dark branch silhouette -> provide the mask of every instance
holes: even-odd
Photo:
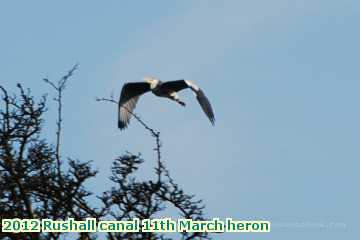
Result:
[[[78,67],[78,64],[75,64],[72,68],[72,69],[68,71],[68,73],[55,83],[52,81],[46,78],[43,79],[44,81],[54,88],[58,96],[54,98],[58,105],[58,118],[57,122],[56,141],[56,156],[57,166],[58,176],[61,184],[61,170],[60,149],[60,144],[62,121],[62,94],[66,87],[66,84],[68,80],[73,74]]]
[[[96,175],[89,162],[82,163],[68,158],[66,169],[61,164],[60,144],[61,122],[61,95],[67,80],[76,68],[73,69],[59,81],[58,96],[59,107],[57,124],[58,128],[56,146],[55,148],[42,137],[43,126],[44,122],[43,115],[47,111],[45,94],[39,101],[33,97],[29,89],[24,89],[19,83],[17,86],[19,93],[15,95],[9,94],[4,87],[0,86],[1,91],[0,128],[0,218],[18,218],[22,219],[37,218],[64,219],[71,217],[80,220],[90,216],[98,218],[102,217],[102,211],[89,205],[87,199],[92,194],[84,186],[85,182]],[[15,239],[56,239],[64,233],[0,233],[0,238]],[[89,239],[90,235],[82,232],[78,239]]]
[[[66,156],[61,147],[62,137],[63,106],[62,97],[68,81],[78,67],[77,63],[72,69],[57,82],[48,79],[44,79],[56,92],[57,113],[55,147],[42,137],[43,127],[45,121],[43,117],[47,109],[47,100],[45,95],[38,100],[32,96],[29,89],[25,89],[18,83],[18,94],[10,94],[4,87],[0,85],[0,218],[14,218],[27,219],[31,218],[65,220],[70,217],[80,220],[90,217],[100,220],[105,219],[130,220],[134,218],[151,219],[161,212],[170,207],[176,210],[181,217],[196,220],[204,220],[203,212],[204,206],[201,200],[194,200],[194,195],[188,195],[175,182],[171,177],[162,159],[161,150],[160,132],[150,127],[137,114],[131,113],[136,120],[151,134],[155,141],[156,163],[154,169],[154,178],[147,180],[139,180],[136,175],[145,160],[140,155],[136,155],[126,152],[115,159],[111,167],[112,173],[110,179],[113,183],[112,187],[97,196],[101,201],[102,205],[95,207],[89,204],[89,197],[93,195],[84,185],[87,180],[96,177],[97,171],[92,169],[92,161],[83,162]],[[117,232],[107,234],[107,239],[171,239],[175,236],[185,239],[210,239],[207,233],[184,233],[168,235],[144,232],[132,233]],[[67,233],[38,233],[0,233],[0,239],[57,239]],[[96,239],[97,233],[81,233],[76,236],[77,239]],[[117,102],[112,98],[98,98],[97,101]]]
[[[187,195],[175,182],[171,177],[169,171],[165,166],[161,158],[161,149],[160,132],[148,126],[138,115],[122,106],[148,131],[155,140],[155,148],[157,165],[155,168],[155,173],[157,177],[157,181],[136,181],[135,172],[144,161],[140,155],[135,155],[128,153],[117,158],[113,164],[112,170],[113,174],[111,180],[119,185],[113,189],[104,193],[101,199],[109,210],[110,215],[118,220],[130,220],[134,218],[147,219],[153,218],[155,214],[166,209],[166,204],[169,204],[178,210],[180,216],[184,218],[196,220],[204,220],[204,216],[203,212],[204,206],[201,200],[193,200],[194,195]],[[110,234],[109,239],[165,239],[164,234],[150,233],[124,233]],[[207,233],[185,233],[181,233],[182,239],[193,239],[197,238],[206,239],[210,239]],[[118,103],[112,95],[110,98],[96,98],[97,101],[109,102],[117,105]]]

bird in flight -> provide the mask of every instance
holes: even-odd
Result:
[[[118,104],[118,127],[122,130],[128,126],[132,113],[136,106],[138,100],[141,95],[147,92],[151,91],[155,95],[159,97],[163,97],[168,98],[178,103],[183,106],[185,106],[184,102],[180,100],[179,95],[178,97],[177,92],[187,88],[191,89],[196,97],[200,105],[212,124],[214,126],[215,120],[213,111],[210,103],[203,91],[190,80],[180,80],[163,82],[156,78],[150,77],[144,77],[144,82],[133,82],[125,83],[122,89],[120,97]]]

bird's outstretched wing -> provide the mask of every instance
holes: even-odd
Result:
[[[174,81],[171,81],[165,82],[161,84],[162,89],[166,89],[168,91],[173,91],[177,92],[187,88],[191,88],[195,95],[200,105],[212,124],[214,125],[215,121],[215,119],[213,111],[210,103],[208,99],[202,90],[195,84],[192,81],[188,80],[178,80]]]
[[[161,87],[162,89],[170,92],[173,91],[177,92],[190,87],[189,86],[185,81],[186,80],[174,80],[176,81],[171,81],[163,82],[161,85]]]
[[[150,87],[149,83],[143,82],[135,82],[131,83],[125,83],[122,89],[121,94],[118,105],[118,126],[121,130],[126,128],[128,124],[131,117],[131,115],[136,106],[136,104],[140,96],[141,95],[149,91],[150,91]]]

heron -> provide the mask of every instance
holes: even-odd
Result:
[[[187,105],[180,98],[177,93],[178,92],[184,89],[190,88],[196,97],[201,107],[213,126],[215,123],[215,119],[213,111],[210,103],[208,99],[204,93],[193,81],[184,79],[180,80],[169,81],[163,82],[159,79],[154,77],[147,77],[149,76],[143,78],[144,82],[129,82],[124,84],[122,88],[121,93],[118,104],[118,128],[121,130],[125,129],[129,124],[130,119],[132,114],[141,95],[151,91],[155,96],[167,98],[176,102],[182,106]]]

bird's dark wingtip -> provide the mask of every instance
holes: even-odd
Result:
[[[121,130],[125,130],[127,126],[127,125],[123,123],[120,121],[118,121],[118,128]]]

